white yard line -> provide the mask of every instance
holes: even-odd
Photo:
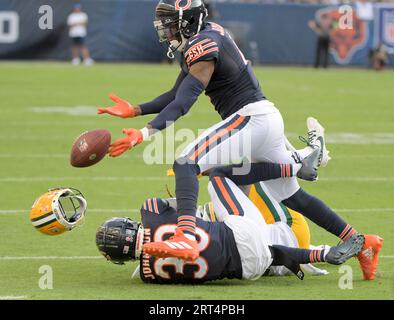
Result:
[[[333,210],[337,212],[341,212],[346,213],[346,212],[361,213],[376,212],[374,213],[385,212],[394,212],[394,208],[346,208],[338,209],[334,208]],[[141,211],[138,209],[119,209],[111,208],[93,209],[89,209],[88,207],[87,212],[98,213],[138,213]],[[30,212],[26,208],[24,209],[0,209],[0,214],[8,215],[17,214],[26,214]]]
[[[38,141],[36,142],[45,141],[70,141],[71,144],[75,138],[76,137],[70,138],[69,138],[65,136],[50,136],[44,137],[46,136],[28,135],[22,135],[19,140],[28,141]],[[4,140],[9,141],[14,140],[18,140],[18,136],[10,135],[0,135],[0,140]]]
[[[87,211],[89,212],[106,213],[137,213],[141,211],[138,209],[89,209],[88,207]]]
[[[13,210],[0,210],[0,214],[9,214],[24,213],[29,212],[25,209],[20,209],[22,210],[15,209],[11,209]]]
[[[97,177],[46,177],[42,176],[32,177],[16,177],[13,176],[9,177],[0,177],[0,182],[13,182],[17,183],[30,182],[39,182],[62,181],[165,181],[172,180],[174,177],[158,176],[152,176],[134,177],[130,176],[120,177],[109,176]],[[394,177],[326,177],[324,178],[320,178],[319,181],[340,182],[389,182],[394,181]]]
[[[22,182],[38,182],[61,181],[167,181],[173,179],[173,177],[164,177],[166,176],[160,177],[155,176],[135,177],[128,176],[124,177],[110,177],[105,177],[0,177],[0,182],[13,182],[17,183]]]
[[[96,213],[138,213],[141,211],[138,209],[89,209],[88,207],[87,212],[87,213],[91,213],[89,212]],[[25,214],[29,213],[29,210],[25,209],[19,209],[1,210],[0,208],[0,214],[5,214],[3,215],[12,214]]]
[[[0,300],[14,300],[25,299],[28,297],[26,296],[0,296]]]
[[[22,154],[24,153],[19,154],[3,153],[4,154],[0,154],[0,158],[11,159],[15,158],[30,159],[43,159],[62,158],[70,158],[70,154],[55,153],[39,154]],[[131,154],[125,155],[118,159],[142,158],[142,155],[137,153],[130,155]]]
[[[50,153],[40,154],[8,153],[0,153],[0,158],[15,158],[38,159],[42,159],[49,158],[47,159],[56,158],[69,158],[71,154],[61,153]],[[351,159],[363,159],[374,160],[378,158],[383,159],[387,158],[388,159],[394,158],[394,154],[381,154],[383,155],[375,154],[371,155],[365,154],[336,154],[332,156],[334,160],[338,159],[342,160]],[[135,153],[135,154],[122,155],[119,159],[131,158],[140,158],[144,157],[140,154]]]
[[[326,141],[328,145],[332,144],[337,145],[389,145],[394,144],[394,132],[375,132],[367,133],[345,132],[338,132],[336,133],[330,133],[326,134]],[[61,122],[23,121],[6,123],[9,126],[38,127],[80,127],[84,126],[87,127],[96,126],[97,122],[85,122],[65,121]],[[39,141],[68,140],[67,136],[55,135],[56,136],[40,135],[33,135],[25,134],[21,135],[11,134],[0,134],[0,140]],[[50,109],[36,109],[44,112],[65,113],[78,116],[82,115],[89,116],[96,116],[95,110],[87,108],[81,108],[77,109],[69,108],[54,108],[50,107]],[[291,132],[289,132],[285,135],[293,140],[298,140],[299,134]],[[201,130],[193,130],[194,133]]]
[[[95,260],[102,259],[105,257],[101,256],[5,256],[1,257],[0,255],[0,261],[11,261],[42,260]],[[390,256],[382,255],[381,254],[380,258],[385,259],[393,259],[394,257],[394,256],[388,255]]]
[[[326,177],[324,178],[319,178],[319,181],[340,182],[389,182],[394,181],[394,177]]]
[[[97,114],[97,106],[80,105],[78,106],[55,106],[35,107],[31,107],[27,109],[30,111],[36,113],[59,113],[74,116],[96,116]]]
[[[394,208],[352,208],[346,208],[342,209],[333,209],[334,211],[341,212],[352,212],[356,213],[371,212],[394,212]]]
[[[7,122],[7,126],[15,126],[27,128],[36,127],[70,127],[77,126],[82,127],[95,126],[98,124],[97,121],[88,121],[91,119],[85,118],[81,121],[75,121],[78,119],[76,119],[72,121],[12,121],[8,123]],[[10,136],[16,137],[16,135],[14,135],[10,134]],[[40,137],[44,138],[44,134]],[[21,138],[25,138],[22,135]],[[7,135],[2,135],[5,136]]]
[[[0,158],[40,158],[38,159],[45,158],[67,158],[71,156],[68,154],[58,154],[50,153],[48,154],[0,154]]]
[[[342,132],[332,133],[332,132],[325,135],[327,144],[331,144],[360,145],[381,145],[394,144],[394,132],[376,132],[366,133],[346,132]],[[285,134],[288,138],[297,139],[299,135],[295,133],[289,132]]]
[[[351,154],[345,155],[347,154],[336,154],[332,156],[334,160],[337,159],[369,159],[373,160],[379,158],[379,159],[390,158],[394,158],[394,154]]]
[[[105,257],[101,256],[0,256],[0,261],[7,261],[28,260],[91,260],[102,259]]]

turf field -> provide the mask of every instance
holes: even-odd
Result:
[[[113,216],[129,216],[138,220],[138,209],[145,198],[152,196],[166,196],[165,185],[174,191],[174,181],[164,175],[169,164],[146,165],[143,160],[143,144],[117,160],[108,158],[91,168],[77,169],[69,166],[69,151],[74,138],[87,129],[108,128],[115,139],[120,138],[122,127],[141,128],[151,117],[124,120],[94,113],[94,107],[111,105],[106,93],[113,92],[134,103],[144,102],[171,87],[178,71],[177,66],[133,64],[98,64],[89,68],[60,63],[16,63],[2,62],[0,66],[0,240],[0,299],[155,299],[394,299],[394,166],[394,73],[390,71],[381,73],[365,70],[332,69],[324,71],[301,68],[255,68],[266,95],[281,109],[289,138],[296,146],[303,147],[296,137],[306,132],[305,119],[311,115],[319,119],[326,128],[329,149],[333,158],[328,167],[320,169],[320,180],[315,183],[302,183],[305,189],[323,199],[359,230],[366,233],[377,233],[385,239],[378,276],[374,282],[363,282],[356,259],[346,263],[353,268],[353,290],[341,290],[338,285],[341,274],[338,267],[323,265],[331,274],[323,277],[306,276],[303,282],[294,277],[264,278],[254,282],[227,280],[197,286],[179,285],[175,286],[145,285],[138,279],[130,279],[136,264],[121,266],[113,265],[100,257],[95,245],[95,231],[102,222]],[[72,186],[81,190],[87,198],[89,207],[84,226],[66,234],[56,237],[45,236],[35,231],[28,219],[29,210],[35,198],[51,187]],[[209,127],[220,119],[206,97],[201,97],[188,115],[176,123],[176,129],[191,128],[195,130]],[[41,290],[38,285],[41,275],[38,269],[43,265],[50,265],[53,271],[53,290]],[[313,244],[336,244],[338,240],[310,223]],[[200,202],[207,201],[206,180],[201,180]]]

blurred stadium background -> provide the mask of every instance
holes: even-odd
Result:
[[[316,35],[308,26],[308,20],[319,20],[323,14],[330,16],[333,21],[331,36],[330,62],[339,65],[347,65],[368,66],[368,52],[380,43],[384,44],[389,54],[394,54],[394,1],[388,0],[384,3],[376,2],[372,3],[364,0],[355,2],[332,0],[319,1],[251,0],[207,0],[210,13],[210,19],[224,26],[232,33],[235,40],[246,56],[255,63],[278,64],[312,65],[314,60]],[[102,61],[123,61],[158,62],[165,59],[165,50],[159,43],[152,24],[156,0],[84,0],[79,2],[89,17],[87,43],[95,60]],[[40,0],[1,0],[0,5],[0,59],[42,59],[65,60],[69,59],[71,41],[68,35],[67,19],[76,1]],[[49,5],[53,10],[53,24],[52,29],[41,30],[38,21],[43,14],[39,12],[41,5]],[[354,9],[348,16],[348,4]]]
[[[82,131],[103,128],[110,130],[115,140],[121,137],[121,129],[128,126],[143,127],[148,119],[144,117],[128,120],[96,115],[96,107],[111,105],[106,93],[113,92],[134,103],[146,102],[171,87],[179,69],[176,62],[169,65],[165,48],[160,45],[152,23],[156,1],[106,0],[82,0],[82,7],[89,17],[87,44],[96,63],[89,67],[71,65],[71,41],[68,35],[67,18],[76,2],[64,0],[0,0],[0,299],[394,299],[394,207],[392,203],[394,175],[393,164],[394,125],[393,92],[394,6],[388,2],[373,4],[373,14],[366,19],[358,17],[357,3],[351,2],[353,29],[341,29],[338,17],[343,4],[336,1],[210,1],[211,19],[229,29],[248,59],[256,66],[255,71],[265,93],[279,108],[284,116],[288,139],[299,148],[298,135],[305,134],[305,117],[314,116],[326,127],[328,147],[333,158],[328,167],[321,170],[319,183],[303,184],[306,190],[323,199],[359,230],[368,233],[377,233],[385,239],[378,276],[375,282],[361,281],[361,273],[355,260],[347,263],[353,268],[353,290],[341,290],[338,285],[342,275],[337,267],[324,265],[330,274],[324,277],[307,276],[302,282],[294,277],[266,278],[253,282],[225,280],[210,285],[169,287],[144,285],[138,278],[130,279],[137,262],[123,268],[107,262],[98,253],[94,239],[96,228],[111,216],[128,216],[137,220],[139,205],[149,196],[167,197],[166,185],[174,191],[174,180],[164,175],[170,164],[147,165],[142,158],[143,148],[136,149],[118,159],[105,159],[100,163],[87,169],[77,169],[69,166],[69,152],[73,141]],[[74,186],[84,192],[89,204],[85,226],[57,237],[45,236],[35,231],[28,218],[30,208],[35,198],[51,187]],[[324,12],[334,19],[329,70],[313,70],[316,36],[308,26],[308,21],[317,20]],[[202,96],[189,114],[176,123],[176,129],[190,128],[196,131],[208,127],[220,120],[206,97]],[[368,53],[381,42],[389,55],[389,69],[380,73],[370,69]],[[42,264],[53,267],[53,290],[41,290],[38,285]],[[336,244],[338,240],[310,223],[313,244]],[[45,13],[39,8],[48,4],[53,10],[53,29],[41,29],[39,22]],[[207,201],[206,180],[201,180],[200,203]]]

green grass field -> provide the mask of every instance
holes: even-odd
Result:
[[[328,167],[320,169],[320,180],[315,183],[301,183],[306,190],[318,196],[334,208],[360,232],[380,234],[385,239],[377,280],[364,283],[356,259],[347,262],[353,269],[353,290],[341,290],[338,285],[341,274],[338,267],[323,265],[331,274],[323,277],[306,276],[303,282],[294,277],[262,278],[255,282],[225,280],[197,286],[181,285],[174,286],[146,285],[138,279],[130,279],[136,263],[123,266],[113,265],[100,257],[95,245],[95,231],[102,222],[113,216],[128,216],[138,220],[138,209],[145,198],[152,196],[166,196],[165,184],[174,190],[174,180],[165,176],[165,170],[171,165],[146,165],[142,160],[143,146],[139,146],[124,156],[116,159],[107,158],[95,166],[83,169],[72,168],[69,164],[69,153],[72,142],[82,131],[104,127],[111,131],[113,139],[120,138],[123,127],[143,127],[150,117],[125,120],[94,114],[94,107],[111,105],[106,93],[113,92],[134,103],[145,102],[171,87],[178,72],[177,66],[134,64],[98,64],[89,68],[60,63],[18,63],[2,62],[0,66],[0,169],[0,298],[41,299],[394,299],[394,165],[394,73],[390,71],[379,73],[367,70],[351,70],[333,69],[324,71],[301,68],[255,68],[265,93],[281,110],[289,138],[297,147],[303,147],[296,137],[306,132],[305,119],[311,115],[319,119],[326,128],[329,149],[333,158]],[[89,207],[85,225],[70,232],[56,237],[43,236],[33,228],[29,220],[29,210],[35,198],[51,187],[72,186],[81,190],[87,198]],[[189,114],[176,123],[176,128],[204,129],[218,121],[219,117],[205,96],[200,98]],[[53,268],[53,290],[41,290],[38,285],[41,275],[38,270],[44,264]],[[337,244],[336,238],[310,223],[313,244]],[[201,180],[200,202],[207,201],[206,180]]]

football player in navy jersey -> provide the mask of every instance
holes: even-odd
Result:
[[[245,158],[254,163],[265,161],[276,163],[294,164],[316,150],[320,153],[319,165],[325,166],[330,158],[325,145],[324,130],[317,121],[308,121],[308,146],[299,152],[291,152],[287,150],[283,119],[275,105],[266,98],[251,67],[230,36],[221,26],[214,23],[206,22],[207,11],[201,0],[160,0],[156,8],[154,25],[157,31],[160,41],[168,44],[168,56],[171,57],[175,51],[181,52],[183,60],[181,70],[173,88],[150,102],[138,105],[133,105],[115,96],[109,96],[117,103],[112,107],[98,109],[98,113],[105,113],[124,118],[150,114],[158,115],[141,130],[133,129],[124,129],[125,137],[112,143],[109,149],[109,156],[116,157],[140,143],[158,130],[162,130],[188,112],[201,93],[205,91],[215,108],[222,118],[222,121],[208,129],[185,149],[179,158],[174,162],[173,167],[176,177],[176,191],[178,220],[175,234],[171,241],[188,243],[188,247],[177,248],[169,253],[166,244],[162,241],[145,244],[144,251],[158,257],[177,257],[185,260],[198,258],[199,250],[195,235],[197,198],[199,189],[197,175],[210,169],[225,164],[240,162]],[[299,185],[296,177],[269,180],[266,185],[272,195],[286,206],[301,213],[326,230],[345,241],[358,232],[320,200],[302,190]],[[377,257],[382,245],[382,239],[375,235],[365,235],[365,246],[358,258],[366,279],[374,279],[377,267]]]
[[[172,257],[160,258],[144,252],[143,245],[155,241],[163,241],[169,249],[188,247],[188,243],[180,240],[176,242],[167,240],[176,232],[177,222],[177,200],[173,199],[148,198],[141,207],[141,224],[126,218],[113,218],[107,221],[96,231],[96,243],[99,250],[108,260],[118,264],[131,260],[140,259],[140,276],[143,281],[149,283],[196,283],[226,278],[234,278],[256,280],[270,271],[274,274],[286,274],[282,272],[275,272],[274,268],[285,267],[302,279],[304,275],[299,265],[324,261],[333,264],[341,264],[359,252],[363,244],[363,235],[356,234],[340,245],[332,248],[328,246],[311,250],[297,248],[297,241],[289,226],[283,222],[267,225],[259,211],[252,202],[228,176],[243,184],[243,177],[234,178],[228,168],[224,167],[213,171],[210,175],[209,191],[215,212],[216,222],[204,221],[198,218],[196,225],[196,238],[200,254],[197,259],[188,261]],[[260,163],[253,166],[252,172],[258,171],[264,176],[261,180],[266,179],[264,165]]]

